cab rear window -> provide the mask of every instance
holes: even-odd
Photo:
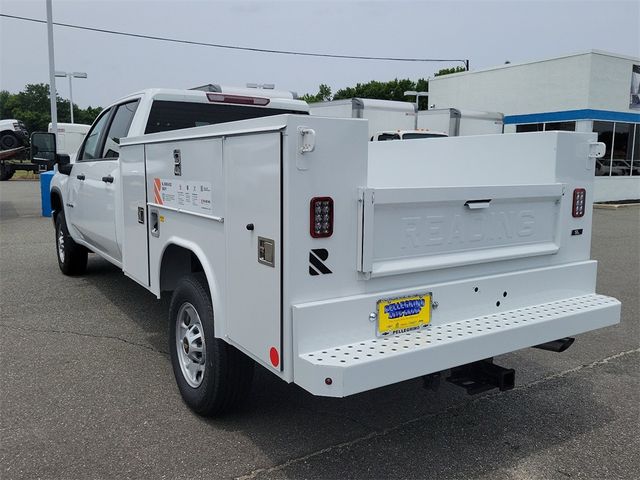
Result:
[[[240,105],[232,105],[201,103],[195,103],[155,100],[152,105],[145,131],[146,134],[215,124],[248,119],[289,113],[307,115],[309,112]]]

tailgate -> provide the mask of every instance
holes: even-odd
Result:
[[[361,188],[359,207],[360,220],[358,270],[368,276],[373,277],[431,270],[525,257],[556,254],[559,249],[558,222],[564,186],[560,182],[549,184],[447,187],[401,188]]]

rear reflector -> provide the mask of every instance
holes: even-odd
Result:
[[[323,238],[330,237],[333,232],[334,206],[332,198],[328,197],[315,197],[311,199],[310,206],[310,235],[314,238]]]
[[[257,97],[252,97],[236,95],[232,95],[217,93],[206,93],[207,97],[210,102],[224,103],[239,104],[244,105],[265,106],[269,104],[270,100],[269,98]]]
[[[583,188],[574,189],[573,196],[572,216],[576,218],[583,217],[585,212],[586,190]]]

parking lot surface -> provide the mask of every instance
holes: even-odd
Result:
[[[336,478],[637,479],[640,471],[640,294],[640,208],[594,211],[593,257],[599,260],[598,292],[614,296],[623,302],[622,324],[579,336],[573,347],[561,354],[530,349],[496,358],[497,364],[516,369],[516,389],[471,397],[458,388],[445,383],[437,393],[423,389],[420,380],[409,381],[343,399],[318,398],[258,368],[250,400],[242,411],[222,419],[204,419],[192,414],[182,402],[175,383],[167,350],[167,298],[159,301],[107,262],[91,255],[87,275],[73,278],[62,276],[56,263],[52,222],[39,216],[39,183],[14,180],[0,184],[0,473],[1,479],[34,478]]]

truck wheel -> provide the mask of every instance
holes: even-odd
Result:
[[[68,275],[78,275],[84,273],[86,269],[88,252],[86,248],[76,243],[69,234],[66,223],[64,212],[60,211],[57,215],[55,224],[56,242],[56,249],[59,267],[63,274]]]
[[[0,145],[1,149],[6,150],[16,148],[20,146],[20,142],[18,138],[14,134],[10,133],[5,133],[0,136]]]
[[[11,179],[14,174],[14,170],[10,167],[6,166],[3,162],[1,165],[0,163],[0,181],[7,181]]]
[[[183,400],[195,412],[204,416],[220,415],[238,406],[249,393],[253,376],[253,361],[234,347],[214,336],[214,314],[206,277],[201,272],[183,277],[173,294],[170,305],[169,328],[169,347],[174,374]]]

